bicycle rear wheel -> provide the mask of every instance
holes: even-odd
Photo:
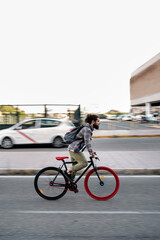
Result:
[[[117,175],[112,169],[105,167],[98,167],[95,172],[95,169],[93,169],[87,173],[89,174],[86,175],[84,183],[85,189],[89,196],[97,200],[107,200],[113,197],[118,191],[120,183],[119,184],[119,179]]]
[[[64,196],[65,193],[67,192],[68,186],[67,180],[62,171],[57,168],[53,167],[48,167],[39,171],[35,177],[34,182],[34,186],[37,193],[43,198],[49,200],[56,200]]]

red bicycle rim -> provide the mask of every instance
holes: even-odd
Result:
[[[112,174],[115,179],[116,186],[115,187],[114,191],[110,194],[109,195],[104,197],[100,197],[95,195],[89,190],[88,183],[89,178],[95,170],[93,169],[90,171],[88,173],[85,178],[84,184],[85,188],[86,191],[89,196],[97,200],[107,200],[111,198],[118,192],[120,183],[119,180],[118,176],[117,175],[112,169],[105,167],[98,167],[98,170],[105,170],[109,172],[111,173],[109,174]]]

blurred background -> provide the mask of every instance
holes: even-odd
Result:
[[[0,0],[0,156],[0,240],[25,239],[29,240],[52,239],[59,240],[106,239],[159,239],[160,233],[160,174],[160,37],[159,25],[160,21],[160,0],[80,0],[46,0]],[[54,158],[58,156],[68,156],[67,146],[63,144],[64,134],[76,125],[83,124],[87,113],[97,113],[101,119],[100,130],[94,131],[92,146],[101,159],[95,164],[111,168],[118,174],[120,181],[120,189],[114,198],[107,201],[97,201],[89,197],[85,191],[83,178],[78,184],[79,194],[68,191],[64,198],[57,201],[45,201],[36,194],[34,187],[34,176],[41,169],[48,166],[54,166],[58,167],[60,162]],[[85,156],[88,160],[88,152],[84,151]]]
[[[143,80],[141,85],[132,91],[139,91],[137,96],[130,94],[130,89],[133,85],[130,81],[134,76],[136,70],[156,56],[160,52],[159,41],[160,43],[159,24],[159,1],[142,0],[102,1],[100,3],[96,1],[53,1],[21,1],[18,0],[14,1],[1,1],[0,6],[1,35],[0,42],[0,63],[1,67],[0,76],[1,83],[0,94],[0,105],[45,104],[74,104],[81,105],[82,112],[89,112],[104,113],[114,110],[129,113],[134,98],[141,98],[141,92],[146,86],[147,82]],[[154,88],[154,92],[159,90],[152,81],[152,73],[149,80]],[[38,109],[29,111],[35,113],[42,112]],[[147,91],[142,96],[152,94]],[[26,111],[23,107],[20,111]]]

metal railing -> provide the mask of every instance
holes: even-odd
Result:
[[[72,104],[23,104],[9,105],[5,104],[7,105],[0,105],[0,129],[4,129],[5,128],[13,125],[26,119],[28,119],[38,117],[53,117],[62,116],[63,114],[63,118],[66,114],[69,118],[75,125],[79,125],[80,123],[80,105]],[[66,109],[64,113],[59,111],[60,108],[64,108]],[[29,113],[26,113],[25,110],[27,108],[29,109]],[[53,111],[55,107],[58,110],[52,112],[52,109]],[[38,108],[39,109],[41,110],[39,112]]]

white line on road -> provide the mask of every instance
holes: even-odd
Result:
[[[160,175],[118,175],[119,178],[160,178]],[[20,176],[12,175],[8,175],[4,176],[6,175],[1,175],[0,178],[18,178],[16,179],[21,178],[32,178],[36,177],[32,175],[18,175]],[[91,176],[91,178],[98,178],[95,176]],[[84,177],[85,176],[81,177],[84,178]]]
[[[150,212],[140,211],[16,211],[17,213],[30,214],[91,214],[102,215],[106,214],[111,215],[160,215],[160,212],[148,211]]]
[[[160,178],[160,175],[120,175],[117,177],[122,178]],[[24,176],[26,175],[22,176],[9,175],[5,176],[1,175],[0,178],[15,178],[19,179],[24,178],[33,178],[36,176]],[[98,178],[95,176],[91,176],[91,178]],[[84,176],[81,178],[85,178]]]

